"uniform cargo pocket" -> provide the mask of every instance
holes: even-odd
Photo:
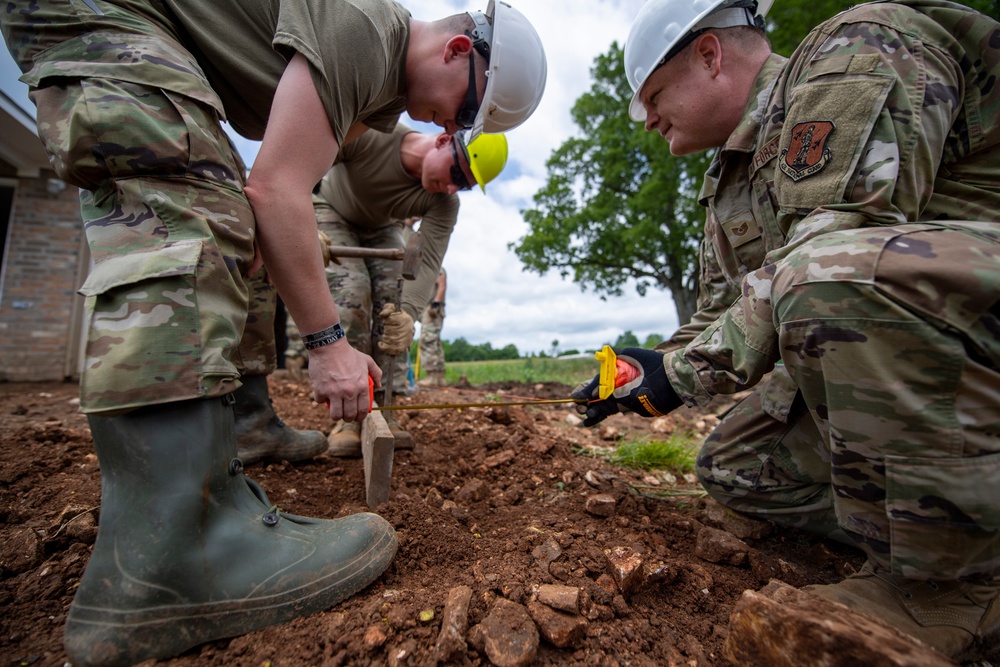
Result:
[[[995,499],[1000,485],[1000,454],[968,458],[928,458],[886,457],[886,509],[890,524],[892,571],[911,577],[933,575],[939,578],[963,577],[996,571],[1000,563],[1000,512]]]
[[[202,396],[205,392],[202,381],[205,357],[202,316],[196,289],[198,267],[203,245],[201,241],[186,241],[150,251],[109,257],[97,265],[79,291],[87,298],[88,336],[81,387],[81,406],[85,412],[106,411]]]

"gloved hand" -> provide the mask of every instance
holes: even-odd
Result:
[[[415,329],[412,317],[404,311],[398,310],[394,303],[386,303],[379,315],[383,320],[384,326],[383,335],[378,344],[379,349],[392,356],[399,354],[409,349],[413,339]]]
[[[319,242],[322,255],[323,265],[325,268],[329,264],[331,260],[330,245],[331,241],[327,235],[322,231],[318,231]]]
[[[664,370],[663,353],[641,348],[627,348],[615,351],[618,359],[628,363],[638,370],[637,378],[619,387],[606,399],[599,400],[599,374],[591,381],[574,390],[572,397],[587,402],[576,405],[577,412],[587,415],[582,425],[589,427],[597,424],[612,414],[631,411],[646,417],[662,416],[681,406],[683,402],[671,386]]]
[[[433,317],[439,317],[443,316],[444,305],[443,302],[436,301],[432,301],[429,307],[429,314]]]

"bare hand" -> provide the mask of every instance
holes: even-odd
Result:
[[[309,375],[313,390],[313,398],[318,402],[329,406],[330,415],[333,420],[342,419],[349,422],[361,421],[368,415],[370,403],[368,377],[371,376],[377,386],[381,381],[381,371],[371,357],[356,350],[349,345],[345,338],[333,344],[311,350],[309,354]]]

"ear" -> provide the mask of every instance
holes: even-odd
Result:
[[[435,149],[440,149],[452,141],[452,136],[445,132],[442,132],[436,136],[435,143],[434,142]]]
[[[470,54],[473,48],[473,40],[467,35],[456,35],[452,37],[446,42],[444,54],[445,62],[448,62],[457,56],[464,56]]]
[[[722,46],[718,38],[715,34],[709,32],[701,35],[697,38],[692,51],[692,56],[695,60],[694,65],[698,68],[703,70],[707,68],[711,77],[717,77],[722,67]]]

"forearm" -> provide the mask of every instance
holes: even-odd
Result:
[[[257,216],[258,244],[270,277],[300,331],[305,334],[320,330],[339,322],[339,314],[327,284],[317,237],[314,211],[309,198],[283,197],[278,193],[272,196],[262,196],[264,201],[258,201],[258,195],[248,187],[246,191]]]

